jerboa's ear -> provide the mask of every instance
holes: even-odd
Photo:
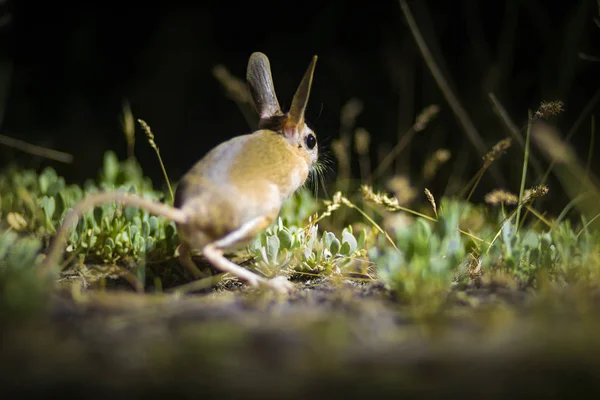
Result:
[[[304,117],[310,94],[315,67],[316,65],[317,57],[315,54],[296,92],[292,101],[291,107],[288,113],[289,118],[293,123],[300,124],[304,122]]]
[[[274,88],[269,61],[268,57],[264,54],[259,52],[254,52],[250,57],[248,64],[246,77],[256,110],[260,116],[261,120],[283,115],[278,102]]]

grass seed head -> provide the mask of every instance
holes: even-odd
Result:
[[[426,107],[421,111],[417,117],[413,126],[413,130],[416,132],[420,132],[426,129],[428,125],[438,114],[440,110],[439,105],[433,104]]]
[[[365,199],[374,203],[385,207],[390,211],[398,211],[400,206],[399,202],[397,198],[393,198],[381,193],[375,193],[371,187],[367,185],[361,185],[361,191]]]
[[[428,188],[425,188],[424,191],[426,196],[428,200],[432,206],[434,213],[436,215],[436,219],[438,217],[437,208],[434,196],[433,195]]]
[[[564,105],[562,101],[552,101],[550,102],[542,102],[537,110],[534,115],[534,119],[549,119],[559,114],[564,111],[563,106]]]
[[[483,158],[484,162],[484,166],[487,167],[495,161],[500,158],[500,156],[504,154],[512,144],[512,138],[505,138],[497,143],[493,146],[491,151],[486,154]]]
[[[356,152],[360,155],[364,155],[368,154],[370,145],[370,134],[366,129],[362,128],[357,128],[355,132],[355,148]]]
[[[549,192],[549,189],[547,185],[538,185],[538,186],[528,189],[525,190],[523,196],[523,201],[526,202],[531,202],[544,196]]]
[[[446,149],[437,149],[426,161],[423,170],[423,174],[426,179],[430,179],[433,178],[439,169],[439,167],[445,163],[450,159],[451,155],[450,151]]]
[[[394,195],[394,197],[399,205],[406,205],[412,202],[416,198],[417,194],[416,190],[412,187],[409,180],[406,176],[400,175],[396,175],[390,179],[387,183],[388,188]]]
[[[361,100],[354,98],[345,103],[341,110],[340,121],[342,126],[346,129],[353,126],[358,116],[362,113],[363,109],[363,104]]]
[[[514,194],[507,191],[500,189],[498,189],[493,191],[486,194],[484,198],[486,203],[494,206],[499,204],[512,205],[516,205],[518,202],[518,196]]]

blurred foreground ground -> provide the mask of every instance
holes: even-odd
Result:
[[[0,381],[4,398],[46,397],[51,394],[88,398],[146,398],[150,397],[221,398],[294,398],[366,396],[418,396],[422,398],[578,398],[600,394],[600,320],[595,295],[570,292],[537,293],[494,286],[467,289],[450,295],[442,313],[417,318],[378,285],[359,286],[348,282],[340,287],[321,282],[305,288],[285,301],[266,294],[225,292],[185,297],[112,293],[64,294],[50,300],[42,316],[1,328]]]

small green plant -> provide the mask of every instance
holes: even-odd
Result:
[[[255,257],[258,268],[269,270],[289,265],[293,272],[327,275],[338,275],[347,270],[353,263],[355,258],[365,257],[363,249],[367,232],[363,231],[357,239],[352,232],[352,227],[344,228],[339,238],[332,232],[319,232],[317,224],[310,224],[305,228],[300,228],[296,226],[285,226],[281,217],[277,223],[260,234],[249,248],[250,254]]]
[[[302,226],[307,223],[308,219],[313,215],[319,211],[320,205],[311,192],[306,186],[297,191],[294,195],[284,202],[279,214],[279,217],[285,226]]]
[[[422,300],[428,297],[439,298],[442,291],[449,289],[455,276],[463,271],[465,266],[466,243],[458,228],[460,213],[459,203],[442,199],[438,214],[438,220],[433,222],[421,217],[417,218],[413,224],[398,226],[395,230],[395,241],[397,248],[390,247],[384,237],[379,237],[378,243],[368,251],[372,261],[377,265],[379,278],[387,286],[395,291],[406,301]]]
[[[47,168],[38,174],[34,171],[11,168],[0,176],[0,218],[4,224],[16,231],[33,234],[46,244],[63,220],[70,208],[87,195],[100,191],[126,191],[139,194],[146,198],[163,201],[164,193],[154,189],[150,180],[144,176],[138,163],[133,159],[119,161],[113,152],[107,152],[97,181],[87,180],[82,187],[73,184],[69,185],[52,168]],[[173,253],[177,244],[177,236],[174,223],[157,218],[140,209],[121,206],[115,202],[97,207],[82,218],[70,235],[67,245],[67,254],[77,255],[82,262],[115,263],[123,263],[127,261],[139,262],[143,259],[152,260],[160,260],[170,257]]]
[[[42,305],[41,297],[45,294],[48,287],[47,282],[41,279],[37,275],[34,267],[37,261],[41,247],[41,241],[35,237],[27,236],[22,236],[13,231],[1,231],[0,236],[0,321],[23,316],[28,317]]]
[[[544,229],[536,228],[536,223],[519,227],[513,212],[506,218],[503,212],[497,215],[497,219],[500,229],[493,237],[491,246],[482,245],[481,261],[484,268],[504,270],[515,276],[518,280],[528,283],[533,283],[540,271],[562,281],[586,280],[594,269],[589,266],[596,264],[600,248],[598,232],[583,229],[575,230],[572,221],[568,220],[558,221],[552,225],[546,220],[548,227]]]

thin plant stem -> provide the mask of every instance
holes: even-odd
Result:
[[[527,171],[528,162],[530,145],[531,127],[531,122],[532,114],[530,109],[528,112],[528,122],[525,143],[521,182],[519,193],[519,198],[518,202],[521,203],[523,199],[523,194],[524,194]],[[518,230],[520,220],[521,208],[522,207],[518,207],[516,214],[516,225]]]
[[[70,154],[55,150],[35,145],[24,141],[0,134],[0,144],[17,149],[26,153],[69,164],[73,161],[73,156]]]
[[[556,229],[560,223],[564,218],[566,215],[575,205],[589,196],[589,193],[584,193],[580,195],[571,200],[564,208],[559,215],[552,226],[551,229],[552,230]]]
[[[580,238],[579,237],[583,232],[587,230],[587,229],[594,221],[600,217],[600,213],[596,215],[586,223],[576,236],[576,238]]]
[[[405,17],[411,32],[425,62],[439,87],[463,129],[478,152],[482,157],[486,152],[486,148],[482,139],[469,116],[443,75],[428,47],[427,43],[424,39],[408,5],[406,0],[399,0],[400,7]],[[494,175],[497,180],[501,177]]]
[[[580,114],[578,118],[573,125],[565,137],[564,142],[567,143],[578,130],[584,119],[593,109],[600,99],[600,89],[598,89],[590,101],[586,105],[584,109]],[[541,180],[540,184],[545,184],[551,171],[552,171],[557,161],[556,159],[553,159],[550,164]]]
[[[387,232],[380,227],[370,216],[361,209],[347,199],[342,196],[342,203],[348,207],[353,209],[358,212],[381,233],[383,234],[396,250],[399,250],[394,242]]]
[[[507,111],[497,98],[493,92],[489,92],[488,96],[498,114],[500,118],[504,123],[509,131],[516,140],[520,146],[524,149],[525,145],[523,138],[521,134],[521,131],[512,120]],[[542,174],[543,170],[541,165],[539,161],[530,152],[529,159],[531,164],[537,174]]]
[[[392,163],[398,156],[407,146],[410,142],[416,132],[412,127],[402,137],[402,138],[394,147],[390,152],[386,154],[385,158],[381,161],[375,170],[372,175],[372,180],[377,178],[390,167]]]
[[[545,218],[545,217],[532,207],[528,205],[527,204],[526,209],[542,222],[549,227],[552,227],[552,223]]]
[[[595,141],[595,115],[591,115],[591,124],[590,141],[588,155],[586,165],[584,182],[582,182],[582,191],[584,186],[590,185],[590,172],[591,164],[593,156]]]
[[[475,180],[468,195],[465,202],[469,202],[474,192],[485,172],[487,168],[484,165],[472,179],[466,187],[465,185],[465,189],[469,187],[473,181],[474,180]]]
[[[138,121],[144,130],[148,138],[148,141],[150,145],[154,150],[157,155],[168,189],[171,197],[171,202],[174,202],[174,194],[170,182],[168,175],[161,156],[160,151],[154,139],[154,135],[149,126],[144,120],[138,118]]]

